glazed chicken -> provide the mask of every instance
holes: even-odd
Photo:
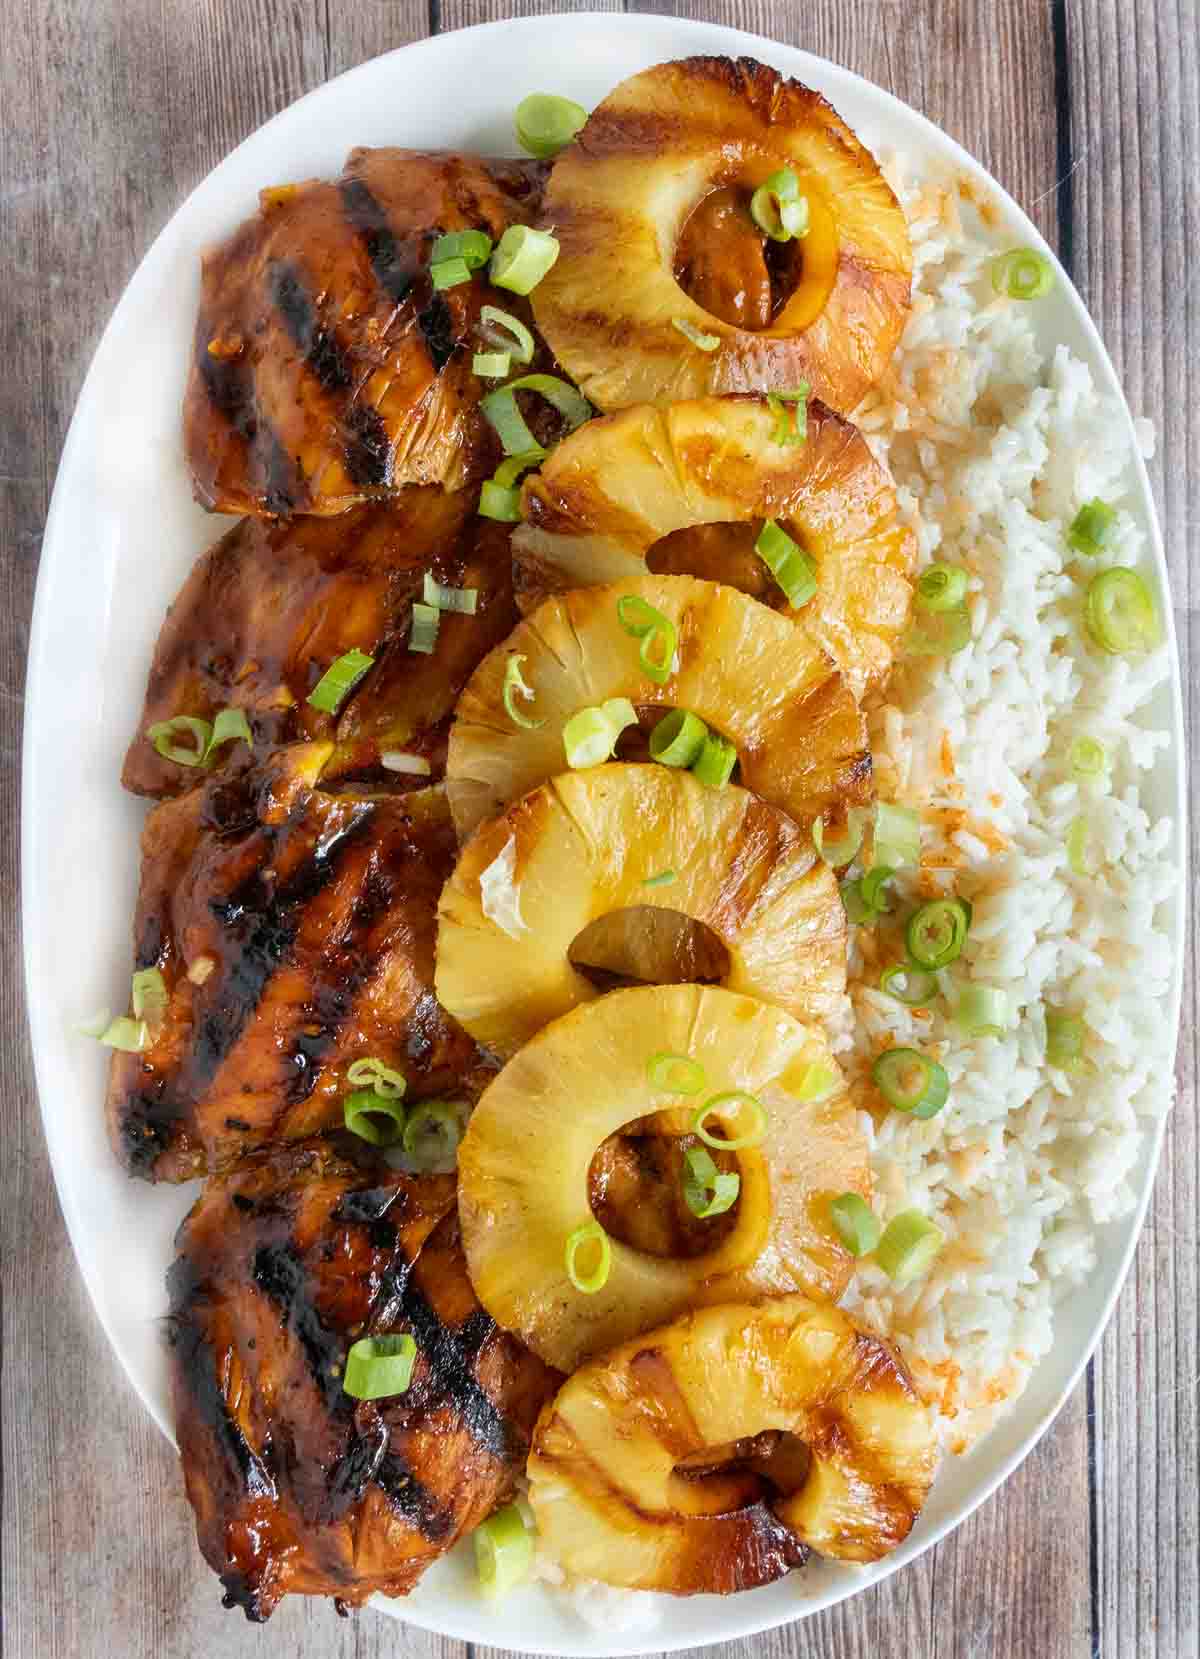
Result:
[[[306,515],[278,523],[247,517],[197,561],[162,624],[138,729],[127,753],[122,780],[128,790],[162,798],[194,787],[197,770],[159,755],[146,733],[152,725],[183,715],[212,721],[220,708],[236,707],[246,712],[258,751],[305,739],[333,739],[336,744],[322,777],[377,776],[380,754],[400,750],[426,758],[436,779],[443,769],[448,718],[467,679],[481,657],[507,633],[516,617],[511,595],[510,527],[476,516],[470,496],[412,487],[387,502],[364,504],[330,520]],[[421,599],[425,572],[444,585],[477,590],[475,614],[443,613],[434,653],[413,653],[408,646],[412,602]],[[306,699],[333,661],[354,648],[377,659],[335,717],[313,707]],[[216,765],[241,768],[253,757],[240,741],[215,751]]]
[[[279,751],[263,766],[226,780],[218,778],[152,810],[144,829],[141,886],[135,920],[135,967],[160,969],[169,995],[166,1011],[143,1052],[114,1054],[107,1097],[110,1133],[119,1158],[131,1174],[174,1181],[227,1166],[265,1142],[291,1140],[341,1126],[347,1067],[357,1058],[375,1056],[407,1078],[410,1100],[447,1092],[471,1099],[489,1072],[471,1040],[439,1006],[432,988],[437,896],[453,862],[454,835],[441,788],[391,798],[327,794],[314,786],[329,745],[310,744]]]
[[[477,227],[496,240],[510,223],[532,221],[543,171],[534,164],[388,149],[356,149],[338,182],[314,181],[263,191],[260,211],[206,256],[184,419],[185,448],[198,500],[214,510],[279,516],[297,512],[338,513],[354,502],[416,482],[455,489],[489,465],[495,442],[477,408],[486,386],[471,370],[483,304],[522,313],[524,303],[479,279],[436,291],[429,276],[430,250],[439,234]]]
[[[427,1567],[509,1495],[523,1463],[537,1413],[560,1380],[485,1314],[472,1291],[459,1240],[452,1178],[404,1176],[384,1166],[359,1170],[318,1141],[250,1160],[231,1175],[210,1181],[180,1229],[171,1277],[170,1358],[177,1435],[201,1550],[224,1586],[226,1607],[241,1606],[250,1620],[264,1621],[286,1593],[333,1595],[344,1609],[373,1594],[405,1595]],[[375,1400],[353,1399],[341,1386],[348,1350],[359,1337],[408,1332],[416,1341],[418,1358],[406,1392]]]

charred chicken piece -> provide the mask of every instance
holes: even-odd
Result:
[[[430,251],[438,235],[477,227],[496,240],[510,223],[533,220],[545,170],[458,154],[356,149],[338,182],[315,180],[263,191],[260,211],[205,257],[192,365],[184,407],[184,444],[198,499],[210,509],[281,516],[295,512],[328,514],[409,483],[439,483],[454,490],[488,462],[493,441],[477,408],[484,386],[470,365],[483,304],[523,310],[523,302],[492,290],[481,273],[472,280],[437,292],[429,275]]]
[[[374,1055],[406,1076],[410,1099],[445,1093],[472,1099],[490,1072],[471,1040],[439,1006],[433,991],[435,913],[439,892],[454,859],[454,835],[441,788],[395,797],[333,796],[314,787],[329,745],[311,744],[278,751],[265,766],[227,780],[217,779],[152,811],[144,828],[141,889],[135,919],[135,967],[159,967],[168,991],[168,1008],[143,1052],[114,1054],[107,1097],[110,1133],[120,1160],[131,1173],[154,1180],[179,1180],[229,1165],[264,1142],[292,1140],[342,1126],[347,1067],[356,1059]]]
[[[259,749],[317,738],[336,741],[324,778],[378,775],[380,753],[399,749],[427,759],[436,778],[443,769],[449,718],[460,691],[481,658],[505,636],[517,618],[511,592],[510,527],[475,516],[470,495],[411,487],[389,501],[359,506],[336,518],[299,517],[279,524],[247,517],[198,559],[162,625],[138,729],[126,755],[122,781],[133,792],[162,798],[195,787],[197,771],[160,755],[146,734],[150,726],[184,714],[212,722],[219,709],[233,706],[245,711]],[[476,612],[442,615],[436,652],[421,655],[408,649],[412,602],[421,599],[424,573],[446,585],[477,590]],[[334,717],[313,707],[306,700],[331,663],[353,648],[375,657],[375,665]],[[240,741],[215,751],[214,765],[240,771],[253,757]],[[414,780],[385,773],[393,785]]]
[[[459,1239],[452,1178],[405,1176],[383,1168],[362,1170],[336,1156],[324,1142],[256,1157],[228,1176],[210,1181],[178,1233],[178,1257],[171,1271],[171,1377],[178,1442],[201,1550],[225,1587],[225,1606],[241,1606],[250,1620],[266,1620],[285,1593],[326,1594],[355,1606],[372,1594],[405,1595],[427,1567],[509,1495],[539,1411],[559,1379],[486,1315],[471,1290]],[[359,1337],[404,1332],[414,1336],[418,1356],[407,1392],[374,1401],[356,1400],[341,1387],[347,1352]]]

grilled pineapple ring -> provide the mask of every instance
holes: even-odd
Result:
[[[815,1297],[835,1299],[846,1286],[853,1263],[829,1222],[828,1201],[846,1189],[871,1194],[865,1142],[823,1035],[777,1009],[712,987],[673,985],[620,990],[547,1026],[509,1062],[478,1103],[458,1152],[460,1218],[472,1282],[487,1311],[549,1363],[566,1371],[590,1356],[699,1304],[802,1290]],[[610,1276],[600,1290],[588,1296],[575,1289],[565,1269],[566,1238],[590,1220],[588,1172],[599,1144],[635,1118],[664,1111],[653,1126],[681,1133],[690,1114],[679,1114],[680,1096],[656,1089],[648,1080],[647,1061],[657,1051],[689,1055],[705,1069],[706,1084],[693,1106],[718,1093],[741,1089],[759,1096],[769,1114],[766,1135],[758,1145],[737,1154],[742,1183],[733,1229],[704,1255],[675,1259],[645,1254],[613,1238]],[[821,1101],[799,1099],[815,1065],[838,1081]]]
[[[516,580],[523,610],[552,590],[615,582],[644,574],[653,548],[664,537],[696,527],[777,519],[803,547],[816,567],[818,591],[806,605],[783,612],[825,650],[856,693],[888,672],[898,637],[909,621],[915,536],[899,516],[895,486],[858,431],[815,401],[808,408],[807,440],[799,444],[775,443],[776,418],[762,397],[699,398],[662,409],[644,405],[587,423],[555,448],[540,473],[527,480],[523,493],[524,522],[513,534]]]
[[[910,305],[912,257],[904,213],[869,152],[820,95],[754,61],[699,57],[660,65],[624,81],[598,106],[572,146],[556,160],[545,196],[544,217],[561,243],[557,262],[531,295],[537,323],[556,356],[592,401],[605,411],[644,401],[665,403],[706,393],[808,385],[834,408],[848,413],[880,378],[898,342]],[[769,327],[757,332],[716,317],[681,289],[673,270],[677,245],[688,215],[709,192],[734,186],[746,196],[782,167],[793,169],[810,206],[810,230],[799,244],[800,279]],[[702,351],[680,332],[677,321],[717,339],[715,350]]]
[[[617,765],[557,776],[481,826],[463,850],[440,900],[435,986],[439,1003],[480,1042],[508,1057],[548,1022],[599,993],[569,960],[568,949],[587,925],[608,913],[644,906],[672,910],[710,927],[730,954],[724,984],[810,1020],[825,1021],[844,1005],[846,919],[833,875],[817,858],[810,836],[779,810],[737,787],[707,789],[689,775],[655,765]],[[669,885],[645,885],[667,869],[676,877]]]
[[[708,1308],[628,1343],[577,1371],[541,1414],[528,1463],[529,1495],[542,1544],[570,1574],[616,1585],[676,1593],[729,1593],[772,1581],[804,1558],[805,1547],[843,1561],[879,1560],[907,1537],[932,1483],[937,1452],[929,1418],[903,1362],[885,1341],[857,1327],[840,1309],[791,1296],[757,1306],[729,1305]],[[772,1431],[795,1435],[808,1449],[808,1463],[794,1491],[732,1508],[697,1512],[704,1485],[675,1472],[684,1458]],[[714,1499],[723,1496],[729,1478],[718,1482]]]
[[[744,785],[805,824],[828,807],[862,805],[873,795],[866,723],[854,698],[819,647],[786,620],[729,587],[687,577],[644,576],[610,586],[573,590],[548,599],[479,665],[459,700],[447,755],[447,791],[459,836],[563,769],[562,725],[579,709],[621,696],[640,706],[659,704],[691,710],[737,746]],[[618,602],[633,596],[665,615],[678,629],[677,667],[665,685],[657,684],[640,666],[638,640],[626,633],[618,614]],[[530,709],[543,723],[528,729],[516,727],[504,712],[503,691],[506,666],[513,653],[523,658],[522,674],[536,694]]]

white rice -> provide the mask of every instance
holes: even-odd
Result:
[[[849,1012],[839,1055],[863,1101],[876,1099],[865,1074],[883,1047],[906,1043],[938,1055],[952,1082],[948,1106],[930,1121],[864,1111],[881,1221],[915,1206],[942,1228],[947,1242],[929,1274],[899,1292],[876,1266],[864,1264],[843,1302],[856,1315],[897,1340],[938,1411],[948,1449],[961,1453],[1011,1404],[1052,1342],[1055,1304],[1094,1269],[1096,1227],[1127,1214],[1136,1202],[1129,1180],[1146,1128],[1171,1105],[1174,1043],[1167,1008],[1171,955],[1159,908],[1176,890],[1171,821],[1151,819],[1139,801],[1139,780],[1170,736],[1137,720],[1170,668],[1165,648],[1140,660],[1107,657],[1085,639],[1080,614],[1081,585],[1064,534],[1081,503],[1097,495],[1122,508],[1111,545],[1085,568],[1146,562],[1148,547],[1128,507],[1131,460],[1123,411],[1097,395],[1088,368],[1061,346],[1049,358],[1035,340],[1030,307],[993,295],[987,265],[1003,242],[955,185],[914,182],[893,169],[890,178],[908,213],[915,255],[913,312],[889,380],[854,416],[890,469],[919,539],[921,566],[939,558],[969,569],[973,643],[950,659],[910,659],[870,713],[879,797],[921,810],[924,868],[894,880],[896,914],[939,891],[960,893],[974,905],[972,930],[960,961],[940,976],[945,997],[922,1017],[877,990],[881,969],[900,954],[894,929],[852,930]],[[537,1576],[563,1590],[582,1619],[608,1632],[645,1630],[662,1614],[663,1598],[565,1580],[558,1566],[539,1554]],[[1003,1038],[965,1039],[943,1011],[972,980],[1005,990],[1014,1019]],[[1045,1004],[1081,1015],[1088,1030],[1088,1071],[1070,1076],[1045,1063]],[[1068,825],[1086,811],[1105,860],[1097,880],[1072,875],[1065,850]],[[1107,777],[1086,787],[1072,781],[1066,751],[1082,733],[1100,740],[1110,757]],[[1149,453],[1153,432],[1139,421],[1138,439]]]

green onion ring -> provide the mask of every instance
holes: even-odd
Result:
[[[427,570],[423,577],[423,597],[425,604],[440,611],[468,615],[476,615],[479,589],[473,588],[463,588],[440,584]]]
[[[528,153],[539,159],[549,159],[569,144],[589,118],[585,107],[564,97],[543,93],[532,93],[518,104],[515,115],[515,130],[518,141]]]
[[[753,1147],[762,1141],[767,1131],[768,1117],[762,1102],[754,1095],[745,1091],[735,1090],[716,1094],[696,1110],[691,1121],[690,1130],[708,1146],[719,1150],[732,1151]],[[706,1121],[710,1115],[726,1113],[735,1106],[739,1115],[744,1111],[749,1112],[752,1123],[744,1135],[731,1138],[717,1138],[707,1127]]]
[[[497,1510],[480,1524],[472,1535],[478,1581],[483,1592],[491,1599],[506,1594],[528,1576],[533,1564],[534,1554],[533,1532],[523,1513],[521,1501],[517,1500]]]
[[[436,239],[430,251],[430,264],[435,265],[448,260],[461,259],[470,270],[480,269],[488,260],[493,248],[492,238],[485,232],[476,228],[470,228],[465,230],[443,234]]]
[[[812,599],[818,588],[817,568],[814,562],[778,524],[775,520],[766,519],[755,543],[755,551],[767,566],[777,583],[784,592],[792,609],[799,608]]]
[[[912,1047],[896,1047],[883,1051],[872,1066],[872,1080],[890,1107],[920,1119],[928,1119],[940,1112],[945,1105],[949,1094],[949,1080],[944,1068],[937,1062]]]
[[[1046,1008],[1045,1013],[1046,1039],[1046,1063],[1069,1073],[1075,1073],[1084,1069],[1084,1052],[1086,1040],[1086,1028],[1082,1018]]]
[[[880,978],[880,990],[906,1006],[913,1007],[928,1005],[938,993],[938,983],[934,974],[911,963],[896,963],[886,969]]]
[[[574,1288],[585,1295],[596,1294],[607,1282],[611,1269],[612,1252],[608,1236],[598,1222],[593,1219],[573,1230],[565,1242],[565,1266],[567,1275]],[[597,1265],[589,1275],[582,1274],[577,1265],[579,1252],[590,1245],[598,1249]]]
[[[1108,757],[1104,746],[1097,740],[1085,735],[1077,738],[1072,742],[1068,754],[1068,763],[1072,777],[1079,782],[1091,781],[1103,777],[1108,768]]]
[[[1066,539],[1069,546],[1083,556],[1094,557],[1100,554],[1108,541],[1117,516],[1115,509],[1098,497],[1082,505],[1068,529]]]
[[[918,1210],[912,1209],[899,1213],[885,1228],[874,1253],[876,1262],[899,1289],[905,1286],[929,1269],[945,1241],[945,1234]]]
[[[916,601],[921,608],[931,612],[952,611],[961,607],[966,597],[969,577],[965,569],[945,563],[934,563],[926,569],[918,579],[916,585]]]
[[[406,1111],[400,1100],[388,1098],[376,1092],[374,1088],[356,1090],[343,1099],[343,1120],[345,1128],[370,1144],[382,1147],[392,1145],[402,1139],[406,1118]]]
[[[471,272],[465,258],[451,258],[431,265],[429,272],[434,291],[440,291],[469,282],[471,278]]]
[[[737,750],[734,744],[716,734],[708,733],[705,737],[700,751],[691,764],[690,770],[700,783],[710,788],[724,788],[730,780],[738,759]]]
[[[690,768],[700,755],[708,734],[708,728],[698,716],[689,710],[677,709],[671,711],[656,723],[649,740],[649,753],[653,760],[669,767]]]
[[[455,1168],[457,1151],[469,1112],[464,1101],[428,1100],[414,1105],[408,1116],[403,1135],[403,1149],[406,1157],[418,1173],[451,1173]]]
[[[665,1052],[657,1052],[648,1059],[646,1070],[649,1084],[661,1092],[683,1095],[699,1094],[706,1086],[707,1078],[703,1066],[689,1056]]]
[[[808,200],[800,194],[798,176],[792,168],[785,167],[771,174],[753,193],[750,205],[750,214],[757,228],[772,241],[783,242],[806,236],[811,225]]]
[[[965,901],[956,898],[932,900],[919,907],[910,918],[906,927],[906,944],[909,956],[918,967],[932,971],[946,967],[960,956],[971,925],[971,908]]]
[[[422,654],[433,654],[439,636],[441,611],[437,608],[423,603],[415,602],[412,606],[408,649],[411,653]]]
[[[1114,566],[1101,572],[1092,578],[1085,595],[1084,606],[1085,625],[1091,638],[1100,649],[1112,655],[1128,655],[1148,652],[1160,643],[1161,635],[1154,600],[1143,578],[1132,568]]]
[[[830,1201],[830,1214],[833,1225],[840,1239],[852,1256],[860,1258],[874,1250],[880,1240],[881,1228],[878,1219],[863,1198],[858,1193],[848,1192]]]
[[[412,1334],[404,1334],[362,1338],[352,1345],[347,1354],[342,1384],[345,1393],[355,1399],[372,1400],[403,1394],[409,1388],[417,1356],[417,1346]]]
[[[357,649],[353,649],[337,658],[323,674],[306,700],[309,705],[323,712],[336,714],[347,697],[374,664],[374,657]]]
[[[489,275],[493,284],[524,296],[529,294],[552,268],[559,255],[559,243],[552,234],[523,225],[512,225],[505,230],[490,262]]]
[[[683,1196],[687,1207],[697,1219],[708,1219],[727,1212],[737,1200],[740,1190],[740,1175],[736,1172],[719,1171],[705,1147],[688,1148],[684,1154]]]
[[[345,1074],[348,1082],[355,1087],[368,1086],[379,1096],[386,1099],[402,1099],[406,1092],[407,1082],[402,1073],[387,1066],[379,1057],[369,1056],[353,1061]]]
[[[921,843],[920,820],[918,812],[914,809],[882,802],[877,805],[874,832],[873,862],[877,865],[890,865],[895,869],[919,866]]]
[[[995,293],[1014,299],[1027,301],[1043,297],[1054,287],[1054,271],[1050,260],[1032,248],[1023,247],[1011,249],[992,260],[990,272],[992,285]]]
[[[973,1037],[1000,1037],[1010,1026],[1010,1006],[1008,994],[1001,989],[987,985],[971,983],[963,987],[954,1014],[955,1024],[967,1035]]]
[[[183,766],[196,767],[203,765],[211,744],[213,728],[209,722],[195,717],[177,716],[169,720],[152,724],[147,728],[147,735],[157,753],[163,758]],[[188,733],[194,741],[190,745],[173,741],[181,733]]]
[[[515,707],[514,698],[518,695],[527,700],[532,700],[535,694],[532,688],[526,684],[521,673],[521,666],[526,660],[525,654],[512,654],[507,657],[502,692],[502,699],[505,710],[515,725],[526,730],[539,729],[545,725],[545,719],[531,719]]]
[[[499,350],[505,351],[517,362],[523,365],[532,361],[536,348],[534,336],[522,321],[512,313],[486,303],[480,310],[480,332],[489,344]]]

